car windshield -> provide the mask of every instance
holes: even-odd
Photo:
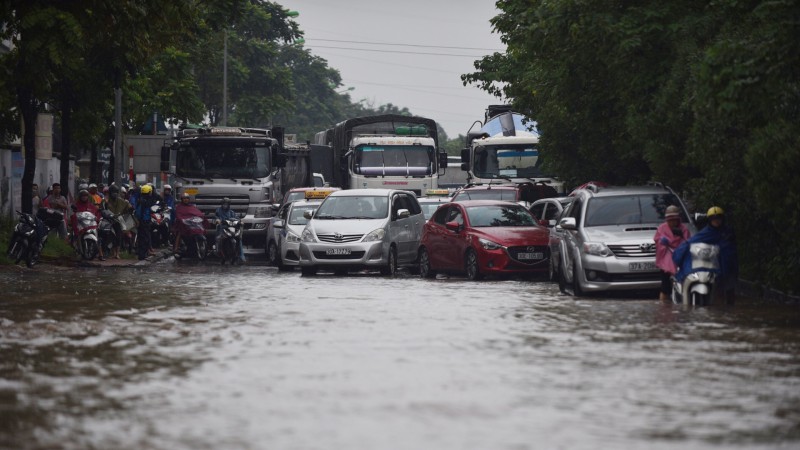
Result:
[[[176,172],[178,176],[193,178],[263,178],[269,174],[269,150],[265,147],[226,145],[220,145],[211,146],[193,146],[181,148],[177,153],[176,166]]]
[[[363,219],[379,219],[388,217],[388,197],[384,196],[337,196],[333,197],[328,197],[319,208],[314,218],[322,220]]]
[[[291,225],[304,225],[309,221],[304,216],[305,211],[315,211],[319,205],[297,205],[292,207],[289,215],[288,222]]]
[[[517,202],[516,197],[517,191],[514,189],[478,189],[474,190],[465,190],[458,193],[454,200],[455,201],[472,200],[491,200]]]
[[[508,227],[535,226],[536,222],[532,215],[524,208],[518,205],[490,205],[488,206],[475,206],[466,208],[469,222],[472,227]]]
[[[663,221],[666,208],[671,205],[680,206],[680,200],[673,194],[649,194],[647,195],[624,195],[592,198],[588,203],[584,225],[585,227],[599,226],[645,224],[657,224]],[[681,207],[682,220],[686,223],[687,219]]]

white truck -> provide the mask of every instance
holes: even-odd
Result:
[[[257,248],[265,249],[267,227],[284,195],[290,188],[313,185],[309,147],[299,145],[284,145],[283,128],[262,129],[227,127],[198,128],[179,131],[173,143],[162,151],[162,165],[175,168],[169,179],[180,193],[189,193],[195,205],[211,219],[225,197],[230,199],[232,209],[243,216],[243,243],[247,252]],[[214,237],[213,227],[207,231],[207,235]]]
[[[514,112],[507,105],[492,105],[487,109],[484,122],[478,132],[468,131],[466,139],[466,147],[461,152],[462,170],[467,172],[468,185],[495,183],[531,183],[552,187],[557,194],[566,194],[564,183],[554,176],[542,172],[539,148],[539,134],[535,127],[535,123],[522,115]]]
[[[315,156],[314,171],[323,173],[328,184],[344,189],[353,188],[387,188],[411,191],[420,196],[427,190],[437,188],[439,176],[447,166],[447,155],[439,149],[436,121],[427,118],[397,115],[380,115],[348,119],[329,129],[316,134],[312,152]]]

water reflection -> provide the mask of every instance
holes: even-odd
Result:
[[[682,309],[639,298],[576,299],[559,294],[556,285],[515,280],[474,283],[456,277],[422,281],[405,273],[390,279],[369,275],[301,277],[299,273],[281,273],[266,267],[225,267],[180,263],[139,270],[0,273],[5,294],[0,309],[0,440],[6,448],[70,448],[494,448],[702,448],[710,446],[782,447],[800,441],[800,356],[797,337],[800,321],[797,309],[744,303],[728,309]]]

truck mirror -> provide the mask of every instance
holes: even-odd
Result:
[[[442,168],[447,168],[448,166],[448,154],[446,153],[439,153],[439,167]]]
[[[461,159],[462,163],[469,163],[470,157],[470,153],[469,155],[470,150],[469,148],[465,148],[461,150]]]

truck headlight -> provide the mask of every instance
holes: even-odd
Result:
[[[384,239],[385,234],[385,230],[382,228],[373,231],[369,233],[363,238],[362,242],[366,242],[381,241]]]
[[[591,255],[603,257],[609,257],[613,256],[613,252],[603,243],[595,242],[586,242],[583,246],[585,253]]]
[[[286,238],[287,242],[292,243],[297,243],[301,242],[301,237],[296,234],[292,232],[288,232]]]
[[[264,206],[257,206],[255,207],[254,216],[256,218],[267,218],[272,216],[272,209],[271,205],[266,205]]]
[[[501,245],[489,240],[483,238],[479,238],[478,241],[480,246],[487,250],[495,250],[500,249],[503,247]]]
[[[316,240],[314,234],[309,228],[305,228],[302,233],[301,237],[300,238],[302,242],[307,242],[311,243],[316,242]]]

